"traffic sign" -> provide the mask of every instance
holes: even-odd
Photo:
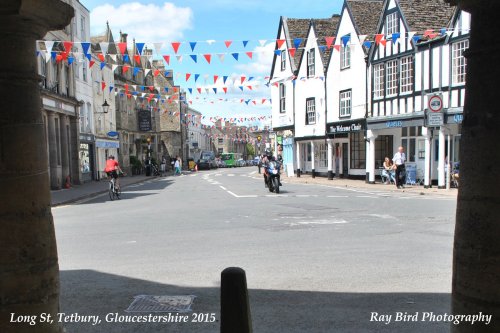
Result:
[[[437,113],[442,111],[443,107],[443,102],[442,95],[440,94],[431,94],[433,95],[428,95],[428,109],[432,112]]]
[[[443,125],[444,123],[444,117],[443,113],[433,112],[428,112],[427,115],[427,122],[426,127],[439,127]]]

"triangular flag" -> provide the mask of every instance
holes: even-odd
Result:
[[[224,93],[227,93],[227,87],[223,87],[222,90],[223,88]]]
[[[88,54],[85,54],[85,56],[90,62],[92,59],[92,55],[90,53],[86,53]]]
[[[218,78],[218,75],[214,75],[214,84],[215,84]]]
[[[124,42],[121,42],[117,43],[117,44],[121,54],[124,55],[126,51],[127,45],[128,44]]]
[[[320,45],[319,48],[321,52],[325,52],[326,50],[326,46],[324,45]]]
[[[280,49],[283,44],[285,41],[285,39],[278,39],[277,41],[276,39],[277,45],[277,49]]]
[[[215,94],[217,94],[217,88],[214,87],[212,88]]]
[[[267,40],[259,40],[259,42],[260,46],[264,46],[267,42]]]
[[[238,61],[239,53],[232,53],[232,55],[236,61]]]
[[[446,31],[447,36],[451,36],[454,32],[454,30],[452,29]]]
[[[197,89],[199,94],[201,94],[201,89],[199,86]]]
[[[252,86],[248,86],[246,87],[250,90],[254,90],[252,88]]]
[[[173,49],[175,53],[176,54],[177,54],[181,43],[179,42],[172,42],[171,44]]]
[[[209,65],[211,61],[211,54],[204,54],[204,57],[208,63]]]
[[[158,56],[161,52],[161,49],[163,45],[163,42],[157,42],[152,44],[154,45],[157,55],[158,53]]]
[[[252,59],[253,53],[254,52],[246,52],[246,55],[251,59]]]
[[[346,47],[348,42],[349,42],[351,37],[350,34],[348,35],[342,36],[341,39],[343,46],[344,47]]]
[[[341,45],[339,44],[335,45],[334,44],[333,48],[338,51],[340,51]]]
[[[327,48],[330,49],[335,38],[336,37],[331,36],[329,37],[325,37],[325,40]]]
[[[375,40],[377,46],[380,43],[384,36],[384,34],[377,34],[375,36]]]
[[[190,56],[195,63],[197,63],[197,55],[193,54],[191,55]]]
[[[241,84],[245,81],[246,77],[245,76],[241,76]]]
[[[136,76],[138,73],[140,69],[139,67],[134,67],[133,74],[133,76]]]
[[[387,40],[383,39],[385,40],[381,40],[380,43],[382,45],[385,47],[387,43]]]
[[[105,62],[101,62],[100,65],[100,69],[102,70],[106,65],[106,63]]]
[[[52,51],[53,46],[55,42],[53,41],[45,41],[46,52],[51,53]],[[87,44],[90,46],[90,43]],[[88,50],[88,47],[87,48]]]
[[[73,45],[73,42],[69,41],[64,41],[63,44],[64,48],[66,52],[70,52]]]
[[[441,28],[440,31],[440,35],[443,36],[446,34],[447,30],[446,28]]]
[[[294,44],[294,48],[297,48],[295,49],[299,48],[300,44],[301,44],[302,40],[301,38],[295,38],[293,42]]]
[[[429,29],[425,31],[423,36],[426,37],[430,38],[428,39],[433,39],[438,36],[438,33],[434,32],[434,30],[430,29]]]
[[[115,63],[117,60],[117,55],[115,54],[111,54],[110,56]]]
[[[265,98],[263,99],[262,100],[261,104],[264,104],[266,100]]]
[[[153,76],[155,77],[159,75],[160,71],[157,69],[153,72]]]
[[[93,64],[94,66],[95,61],[91,60],[89,63],[89,68],[92,68]]]
[[[367,37],[367,35],[359,35],[359,40],[361,45],[363,45],[363,44],[365,41]]]
[[[136,48],[139,55],[142,55],[143,49],[145,45],[145,43],[136,43]]]
[[[106,86],[106,83],[103,81],[102,83],[101,81],[101,85],[103,92]]]
[[[228,76],[223,76],[223,82],[225,85],[227,78],[228,80]]]
[[[119,65],[113,64],[112,65],[112,72],[114,72],[118,66]]]
[[[189,93],[192,94],[192,88],[188,88]]]
[[[232,43],[232,41],[230,40],[226,40],[224,43],[227,49],[228,48],[229,48]]]
[[[217,54],[217,55],[221,63],[223,63],[225,58],[225,54],[224,53],[221,53]]]
[[[150,69],[144,69],[145,75],[145,76],[149,75],[147,74],[152,70]]]
[[[68,57],[68,64],[70,65],[74,62],[74,58],[72,57]]]
[[[167,64],[168,66],[170,63],[170,55],[164,55],[163,57],[165,61]]]
[[[243,90],[243,86],[239,86],[239,88],[242,92]]]
[[[196,46],[197,42],[191,42],[189,43],[192,50],[194,53],[194,50]]]
[[[275,55],[280,56],[282,52],[283,51],[278,49],[274,51]]]
[[[393,33],[392,36],[392,42],[393,44],[397,43],[397,42],[400,37],[400,33],[399,32],[397,33]]]
[[[217,41],[214,40],[207,40],[205,41],[209,44],[207,45],[211,45]]]
[[[114,88],[113,86],[109,86],[109,92],[112,92]]]
[[[185,76],[185,81],[187,82],[191,76],[191,74],[190,73],[186,73]]]
[[[200,75],[201,74],[195,74],[195,83],[197,81]]]
[[[413,43],[418,43],[420,41],[421,37],[420,35],[414,35],[412,38],[412,40],[415,42]]]
[[[102,54],[105,55],[107,54],[109,46],[109,43],[107,42],[100,42],[99,44]],[[84,46],[83,44],[85,43],[82,43],[82,50]],[[84,53],[86,53],[85,51],[84,49]],[[88,51],[88,46],[87,49]]]
[[[128,54],[124,54],[123,57],[123,61],[126,62],[130,62],[129,55]]]
[[[124,65],[122,69],[124,74],[127,72],[130,67],[131,66],[125,65]]]
[[[411,41],[413,38],[413,36],[417,33],[415,32],[408,32],[408,37]]]
[[[246,47],[249,41],[247,40],[243,40],[245,41],[242,41],[244,48]]]
[[[100,54],[99,52],[98,57],[101,62],[104,62],[105,60],[105,58],[103,54],[101,52]]]
[[[296,49],[294,48],[289,48],[290,57],[294,57],[295,53],[296,53]]]
[[[176,56],[178,63],[182,63],[183,59],[183,55],[176,55]]]

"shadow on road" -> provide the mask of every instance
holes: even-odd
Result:
[[[69,314],[77,313],[81,315],[99,315],[102,321],[99,325],[93,326],[88,323],[65,323],[66,331],[76,333],[107,332],[144,332],[219,332],[220,309],[220,281],[216,288],[188,287],[164,284],[89,270],[72,270],[60,272],[61,292],[60,311]],[[382,314],[391,314],[394,320],[396,311],[412,314],[426,312],[438,314],[450,313],[450,295],[442,293],[348,293],[251,289],[249,292],[254,332],[259,333],[284,332],[288,333],[321,332],[449,332],[449,324],[443,322],[392,322],[388,324],[381,322],[370,322],[371,312]],[[128,313],[124,311],[131,303],[135,295],[197,295],[193,307],[193,313],[215,313],[217,321],[213,323],[191,323],[192,313],[187,323],[107,323],[105,318],[108,313],[118,313],[118,315],[144,315],[144,313]],[[214,281],[219,281],[221,276],[214,276]]]

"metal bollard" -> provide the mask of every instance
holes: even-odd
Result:
[[[230,267],[223,270],[221,274],[221,324],[220,333],[252,333],[251,317],[247,287],[245,271],[238,267]]]

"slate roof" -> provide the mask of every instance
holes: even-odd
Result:
[[[428,29],[432,29],[436,30],[448,26],[453,15],[455,8],[451,6],[443,0],[397,0],[411,31],[422,33]]]
[[[346,2],[353,17],[354,23],[357,29],[357,32],[361,35],[372,35],[377,33],[378,24],[381,14],[383,10],[384,0],[347,0]]]
[[[284,18],[284,22],[287,27],[288,31],[288,37],[289,39],[288,44],[290,47],[294,47],[293,43],[294,39],[299,38],[303,39],[303,41],[300,45],[295,54],[293,58],[294,62],[293,66],[294,70],[297,69],[299,63],[304,49],[300,49],[304,44],[306,39],[310,24],[311,19],[294,19]]]
[[[328,19],[316,19],[312,20],[316,32],[317,42],[319,46],[326,46],[325,37],[335,36],[340,19],[340,15],[335,15]],[[327,66],[331,51],[334,48],[326,48],[324,52],[320,51],[324,68],[322,69],[325,71]]]

